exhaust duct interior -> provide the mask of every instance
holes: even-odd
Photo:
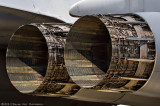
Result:
[[[70,28],[70,24],[65,24],[62,23],[58,24],[35,24],[25,25],[21,27],[16,31],[12,37],[8,47],[7,54],[7,71],[11,82],[17,90],[23,93],[42,94],[49,94],[49,93],[61,95],[70,95],[79,90],[79,87],[75,84],[72,81],[69,76],[67,71],[66,70],[64,62],[64,49],[66,36]]]
[[[7,71],[10,79],[13,85],[21,92],[26,93],[35,91],[40,85],[43,81],[46,73],[48,61],[48,49],[45,38],[43,36],[39,29],[33,26],[29,25],[22,27],[15,32],[9,44],[9,46],[7,52]]]
[[[65,49],[65,62],[69,73],[72,79],[79,85],[83,87],[92,87],[98,84],[104,77],[109,67],[111,59],[112,52],[111,39],[108,31],[104,23],[102,23],[102,21],[95,17],[89,16],[82,18],[74,24],[70,31],[68,35],[67,42]]]

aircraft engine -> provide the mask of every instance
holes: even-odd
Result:
[[[131,101],[128,97],[129,94],[134,98],[136,94],[142,96],[139,102],[147,103],[143,97],[160,97],[160,84],[158,83],[160,79],[159,68],[160,70],[160,65],[158,65],[160,58],[158,54],[160,53],[160,49],[158,41],[160,40],[158,26],[160,22],[157,21],[160,16],[156,13],[138,13],[136,14],[112,15],[90,15],[82,17],[72,25],[64,23],[58,24],[51,23],[33,24],[21,26],[13,35],[10,41],[7,52],[7,63],[6,63],[8,75],[12,84],[14,85],[17,90],[23,93],[38,95],[45,94],[53,94],[65,96],[70,94],[74,98],[82,100],[88,100],[102,102],[120,103],[127,103],[122,101],[116,102],[123,99]],[[94,93],[98,95],[96,99]],[[133,99],[132,103],[135,103]]]
[[[132,94],[132,93],[141,95],[146,96],[159,97],[160,92],[159,92],[158,88],[160,88],[160,84],[154,83],[159,80],[158,68],[155,68],[158,66],[156,54],[159,46],[157,46],[158,40],[155,44],[155,39],[159,39],[152,28],[153,28],[146,18],[145,20],[146,15],[140,13],[139,15],[130,14],[120,15],[105,15],[85,16],[79,19],[72,27],[69,32],[67,37],[67,41],[65,49],[65,65],[70,76],[74,82],[78,85],[83,88],[90,89],[94,89],[100,91],[112,91]],[[148,18],[154,23],[154,19]]]
[[[61,24],[33,24],[21,26],[13,35],[10,41],[7,52],[7,72],[11,82],[18,91],[23,93],[32,94],[44,94],[53,93],[65,95],[73,94],[77,90],[80,88],[75,84],[73,82],[70,78],[66,70],[66,68],[64,62],[64,48],[66,39],[66,35],[67,35],[71,25],[67,24],[59,23]]]

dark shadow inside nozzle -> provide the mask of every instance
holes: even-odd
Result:
[[[70,31],[68,35],[67,42],[65,50],[65,61],[67,69],[69,73],[72,78],[78,85],[83,86],[87,86],[89,87],[94,86],[104,78],[104,76],[108,69],[110,64],[112,51],[111,40],[109,33],[105,25],[99,18],[92,16],[85,16],[77,21],[73,26]]]
[[[40,85],[43,81],[46,73],[48,62],[48,48],[45,39],[42,34],[37,27],[30,25],[25,25],[17,30],[12,37],[8,47],[7,54],[7,70],[10,80],[15,87],[21,92],[26,93],[30,93],[36,90]]]

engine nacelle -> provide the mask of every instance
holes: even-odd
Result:
[[[101,102],[118,103],[129,104],[127,103],[135,104],[133,98],[138,97],[140,101],[135,103],[147,104],[146,100],[152,99],[148,97],[160,97],[160,83],[159,85],[160,76],[159,72],[160,66],[159,64],[160,60],[160,47],[158,41],[160,40],[159,21],[160,16],[159,13],[153,12],[149,13],[140,13],[120,15],[103,15],[85,16],[81,18],[71,26],[68,24],[62,24],[47,23],[26,25],[19,28],[13,35],[9,44],[7,52],[7,69],[8,75],[12,83],[18,91],[29,94],[49,96],[51,94],[55,96],[69,96],[74,99],[84,100]]]
[[[100,91],[108,92],[112,91],[124,93],[131,93],[146,96],[159,97],[160,92],[159,91],[160,87],[159,80],[159,60],[159,44],[158,42],[160,38],[159,35],[159,22],[158,18],[160,13],[136,13],[138,14],[114,15],[85,16],[79,19],[72,27],[68,35],[67,40],[65,51],[65,61],[68,73],[74,82],[80,86],[84,88],[93,89]]]

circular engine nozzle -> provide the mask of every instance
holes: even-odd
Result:
[[[78,91],[78,86],[71,81],[69,76],[64,65],[64,60],[63,58],[64,54],[64,50],[66,35],[67,34],[69,29],[70,29],[70,25],[56,24],[51,25],[51,24],[47,25],[35,24],[31,24],[29,25],[25,25],[19,28],[13,35],[9,44],[7,52],[7,69],[8,75],[12,84],[14,85],[17,90],[23,93],[32,93],[36,94],[43,93],[47,93],[70,94],[76,91],[76,88]]]
[[[105,25],[102,21],[95,17],[91,16],[86,16],[88,17],[84,17],[77,21],[71,29],[68,35],[65,50],[65,61],[69,74],[75,83],[76,82],[79,86],[83,87],[87,87],[86,88],[95,86],[105,77],[105,73],[106,73],[109,67],[111,59],[112,53],[111,55],[112,51],[111,39],[108,31]]]
[[[65,64],[68,72],[73,81],[80,86],[85,88],[89,88],[108,89],[122,91],[131,91],[137,90],[142,87],[149,77],[152,71],[154,63],[155,53],[155,49],[154,38],[152,33],[150,29],[143,19],[135,16],[126,15],[116,16],[105,15],[103,16],[85,16],[81,18],[73,25],[68,34],[65,49]]]

